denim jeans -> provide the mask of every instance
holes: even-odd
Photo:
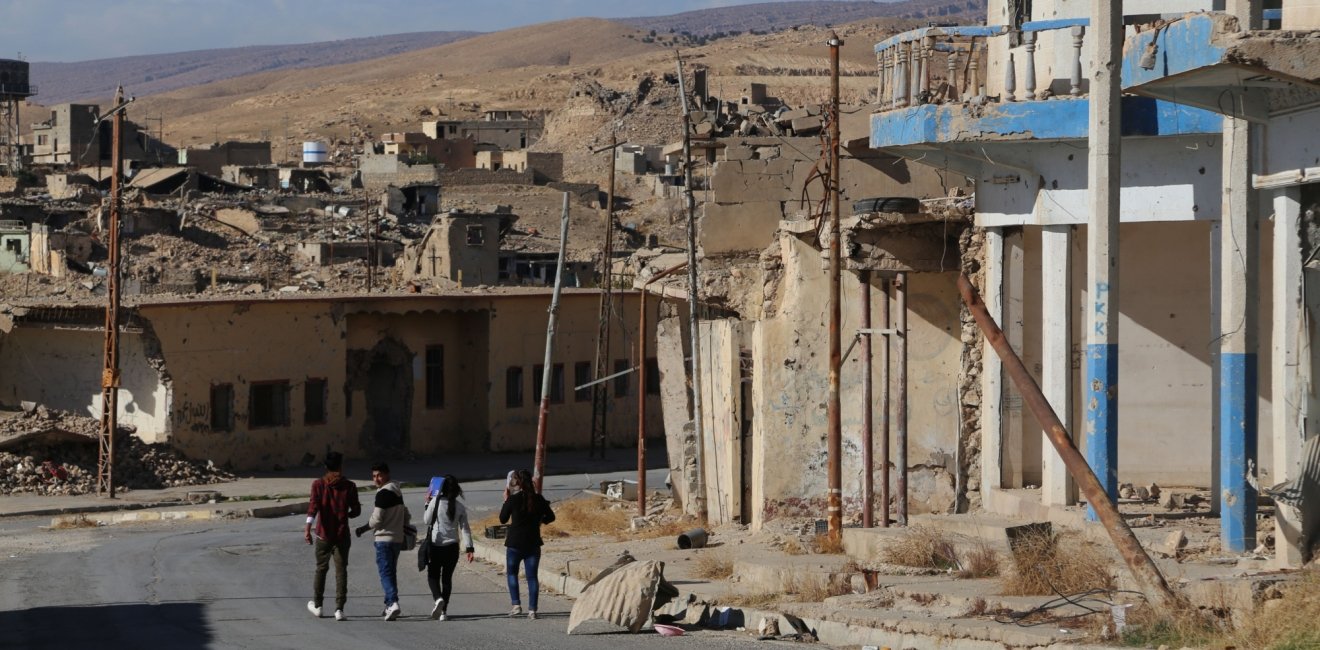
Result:
[[[506,574],[512,605],[520,605],[519,588],[519,562],[525,566],[528,589],[529,610],[536,612],[537,608],[539,591],[538,574],[539,562],[541,554],[539,547],[531,552],[526,552],[506,547]]]
[[[391,542],[375,542],[376,556],[377,565],[380,576],[382,588],[384,592],[384,603],[387,607],[391,604],[398,602],[397,575],[397,562],[403,544]]]

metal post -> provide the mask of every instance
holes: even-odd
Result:
[[[539,407],[533,477],[537,493],[541,491],[543,479],[546,449],[546,437],[551,388],[553,343],[557,321],[560,297],[562,289],[563,273],[570,214],[569,193],[563,193],[560,240],[555,280],[547,327],[542,381],[541,402]]]
[[[841,470],[842,442],[840,405],[841,327],[841,265],[839,184],[840,135],[839,118],[839,50],[842,42],[834,32],[829,38],[831,72],[830,129],[830,202],[831,209],[829,251],[829,379],[827,409],[828,427],[828,492],[827,499],[828,532],[831,539],[840,539],[842,532],[842,479]]]
[[[897,494],[897,519],[900,526],[908,526],[908,353],[907,320],[907,273],[899,272],[894,281],[896,300],[895,310],[896,322],[894,339],[897,343],[897,393],[896,416],[897,443],[896,448],[897,482],[895,487]]]
[[[690,365],[693,413],[693,427],[696,440],[696,468],[698,488],[695,500],[699,518],[703,524],[708,523],[708,511],[704,462],[703,403],[698,306],[698,263],[697,259],[695,201],[693,189],[691,150],[691,117],[686,90],[681,56],[677,61],[680,92],[683,104],[683,145],[686,207],[687,211],[687,231],[688,297],[691,361]]]
[[[1085,434],[1087,458],[1110,499],[1117,499],[1118,405],[1118,381],[1119,247],[1121,121],[1120,72],[1123,31],[1123,2],[1119,0],[1091,0],[1091,13],[1096,35],[1095,62],[1093,66],[1089,107],[1090,116],[1088,164],[1089,212],[1087,251],[1087,284],[1091,306],[1086,310],[1086,378],[1082,403],[1086,405]],[[1095,520],[1098,515],[1092,497],[1088,494],[1088,519]]]
[[[1107,496],[1102,482],[1080,453],[1029,371],[1014,351],[966,276],[959,275],[958,286],[961,296],[985,336],[986,340],[998,355],[1007,374],[1015,384],[1026,405],[1045,430],[1056,451],[1062,458],[1086,499],[1093,507],[1117,549],[1151,605],[1158,610],[1179,602],[1162,575],[1118,511],[1114,501]]]
[[[616,155],[618,143],[616,134],[612,132],[610,145],[609,188],[605,229],[605,247],[601,273],[602,281],[598,318],[598,331],[595,364],[595,380],[607,375],[610,352],[612,301],[612,274]],[[598,384],[592,388],[592,408],[591,439],[589,445],[589,457],[594,457],[599,448],[599,458],[604,459],[608,440],[608,397],[606,384]]]
[[[863,417],[861,430],[862,462],[863,466],[862,487],[862,527],[873,528],[874,493],[873,478],[874,467],[873,456],[873,439],[872,334],[863,334],[861,340]],[[860,271],[859,275],[860,291],[861,328],[865,330],[871,329],[871,302],[870,271]]]
[[[108,286],[105,324],[104,361],[101,381],[102,393],[102,408],[98,452],[98,473],[97,488],[98,494],[107,494],[110,499],[116,497],[113,473],[115,459],[114,440],[117,429],[118,390],[120,381],[119,350],[119,325],[121,263],[120,228],[122,183],[122,132],[124,116],[124,99],[122,85],[116,91],[112,133],[112,169],[108,223]]]
[[[881,391],[879,410],[881,414],[879,463],[881,468],[881,484],[880,493],[881,509],[880,526],[886,528],[890,526],[891,499],[890,480],[890,421],[891,365],[890,342],[893,338],[887,334],[879,348],[881,373],[880,383]],[[890,291],[888,279],[883,279],[880,284],[881,295],[879,319],[885,329],[892,329],[890,302]]]
[[[637,332],[637,364],[639,380],[638,385],[638,419],[637,480],[638,516],[646,517],[646,403],[648,367],[646,361],[647,291],[643,288],[639,296],[639,328]]]

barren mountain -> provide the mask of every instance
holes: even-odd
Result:
[[[830,26],[874,18],[924,19],[945,20],[953,18],[979,20],[985,16],[986,0],[936,0],[838,1],[815,0],[811,1],[758,3],[686,12],[672,15],[621,19],[620,22],[645,30],[654,30],[657,34],[676,33],[697,37],[752,32],[774,32],[802,25]]]
[[[144,96],[262,72],[328,66],[380,58],[415,50],[434,47],[474,36],[476,32],[420,32],[384,36],[292,45],[256,46],[103,59],[69,63],[37,62],[32,63],[32,77],[38,81],[41,102],[46,105],[110,96],[119,83],[131,88],[136,96]]]

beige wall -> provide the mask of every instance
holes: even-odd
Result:
[[[173,443],[191,457],[205,459],[242,468],[263,468],[298,463],[305,453],[320,458],[328,446],[355,456],[361,449],[340,424],[342,420],[346,324],[341,309],[324,302],[255,302],[251,303],[190,306],[142,306],[138,311],[153,324],[174,388],[169,430]],[[248,426],[250,388],[253,382],[287,380],[290,385],[289,426],[252,429]],[[304,425],[304,388],[308,377],[328,380],[327,424]],[[211,430],[211,385],[225,383],[233,384],[233,431],[219,433]]]
[[[495,451],[534,450],[539,405],[533,401],[533,381],[539,387],[542,378],[533,372],[534,366],[543,362],[549,293],[530,297],[507,297],[492,305],[490,324],[491,345],[488,374],[490,381],[488,404],[491,425],[490,448]],[[595,293],[575,293],[562,296],[552,362],[563,363],[565,376],[565,402],[550,406],[547,442],[548,448],[585,447],[590,443],[591,411],[590,389],[584,391],[585,401],[578,401],[573,392],[575,363],[594,361],[596,344],[599,298]],[[607,382],[609,445],[635,449],[637,436],[637,373],[629,374],[629,395],[623,399],[614,397],[613,382]],[[607,369],[612,375],[615,359],[628,360],[628,368],[634,365],[638,309],[638,293],[615,294],[615,310],[623,322],[623,332],[615,319]],[[506,406],[505,381],[507,369],[512,366],[523,367],[523,406],[510,408]],[[659,395],[652,394],[647,397],[647,433],[649,438],[663,439],[664,433]],[[656,299],[648,302],[648,357],[655,357]]]
[[[1211,486],[1213,395],[1211,364],[1216,349],[1211,332],[1210,253],[1210,224],[1203,222],[1124,223],[1120,228],[1119,423],[1119,481],[1205,487]],[[1011,270],[1005,273],[1006,333],[1016,344],[1028,368],[1040,381],[1040,229],[1024,228],[1021,236],[1006,236],[1006,258],[1019,240],[1022,244],[1023,281],[1020,290],[1013,287]],[[1019,393],[1005,381],[1003,479],[1007,488],[1041,484],[1041,431],[1032,416],[1023,409]],[[1259,461],[1263,482],[1268,484],[1272,455],[1269,354],[1272,339],[1270,307],[1271,248],[1265,244],[1260,251],[1259,424]],[[1084,344],[1086,227],[1075,228],[1072,249],[1073,341],[1073,416],[1068,426],[1078,441],[1085,421],[1081,405],[1084,374],[1077,352]],[[1267,219],[1261,219],[1261,242],[1269,242],[1272,230]]]

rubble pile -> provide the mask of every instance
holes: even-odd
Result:
[[[100,425],[95,419],[66,412],[40,407],[29,413],[0,418],[0,439],[9,439],[13,443],[0,450],[0,495],[23,494],[46,495],[79,495],[95,493],[98,458],[97,436]],[[189,460],[165,445],[144,443],[122,427],[115,441],[114,481],[118,490],[149,489],[210,484],[234,480],[234,475],[217,467],[213,463]]]

